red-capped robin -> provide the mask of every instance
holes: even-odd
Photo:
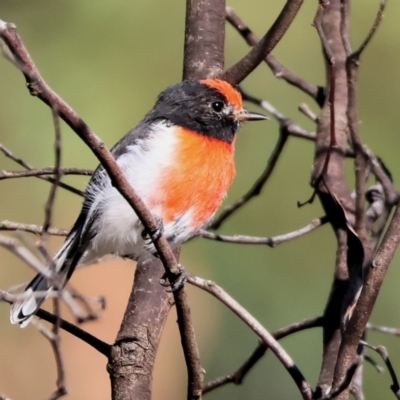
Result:
[[[207,79],[198,81],[184,81],[168,88],[160,94],[154,107],[138,125],[124,136],[112,149],[112,153],[130,183],[155,217],[162,220],[165,236],[172,247],[177,247],[187,240],[211,220],[227,193],[235,174],[234,151],[236,133],[241,122],[266,119],[264,115],[243,110],[241,94],[226,81],[215,79]],[[107,254],[127,257],[137,260],[152,256],[155,252],[153,244],[143,232],[143,228],[136,214],[112,184],[104,168],[100,164],[88,184],[81,213],[61,248],[54,257],[57,283],[61,286],[66,284],[78,264],[88,263]],[[38,274],[26,288],[23,296],[11,307],[11,322],[26,326],[52,289],[48,277]]]

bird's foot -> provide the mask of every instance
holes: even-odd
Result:
[[[164,287],[168,287],[167,292],[175,292],[183,288],[186,282],[187,282],[188,276],[184,268],[181,264],[178,264],[174,267],[177,269],[177,273],[175,274],[176,278],[173,282],[169,282],[167,272],[163,274],[163,275],[160,280],[160,284]]]
[[[146,241],[146,245],[150,245],[159,239],[162,235],[164,231],[163,222],[161,218],[159,216],[153,215],[156,221],[156,226],[154,230],[149,231],[145,228],[142,232],[141,234],[142,238]]]

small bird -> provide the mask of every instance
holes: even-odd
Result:
[[[210,221],[225,197],[235,175],[234,148],[237,130],[243,121],[266,120],[267,116],[243,110],[241,94],[228,82],[217,79],[187,80],[169,87],[160,94],[154,107],[136,127],[130,131],[110,150],[130,184],[145,203],[156,219],[162,221],[164,234],[172,248],[178,247]],[[114,186],[101,164],[94,173],[86,189],[82,210],[60,250],[54,255],[55,277],[58,289],[66,285],[77,265],[90,262],[107,254],[131,258],[137,261],[157,254],[152,242],[134,211]],[[10,321],[25,327],[53,288],[49,278],[39,273],[27,286],[23,296],[12,305]]]

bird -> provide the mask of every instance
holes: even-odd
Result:
[[[164,235],[172,248],[176,248],[192,237],[212,219],[225,197],[235,175],[234,153],[236,136],[239,127],[243,122],[269,119],[261,114],[247,111],[243,107],[241,94],[232,84],[220,79],[203,79],[199,80],[185,80],[169,87],[160,93],[154,106],[139,124],[118,141],[111,150],[112,154],[128,181],[147,206],[155,218],[162,223]],[[26,326],[52,290],[64,287],[79,264],[87,264],[108,254],[129,258],[138,261],[157,256],[153,243],[134,211],[113,185],[103,166],[99,165],[92,176],[85,191],[82,209],[64,243],[53,259],[53,274],[38,274],[26,287],[23,294],[12,306],[10,314],[11,323]]]

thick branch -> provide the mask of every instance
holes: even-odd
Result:
[[[395,212],[388,229],[380,246],[371,264],[366,277],[365,282],[352,317],[348,323],[344,334],[339,352],[338,359],[333,382],[333,388],[336,388],[344,378],[345,373],[353,364],[356,357],[357,347],[364,331],[378,295],[383,281],[392,259],[400,242],[400,208],[398,205]]]

